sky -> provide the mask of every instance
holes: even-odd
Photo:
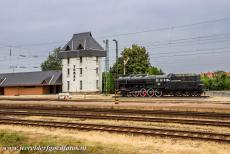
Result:
[[[103,40],[108,39],[110,42],[110,64],[112,65],[115,61],[115,48],[113,39],[117,39],[119,43],[119,52],[133,44],[137,44],[145,47],[149,54],[151,64],[160,68],[167,73],[198,73],[219,70],[230,71],[230,0],[140,0],[83,0],[85,1],[74,0],[0,0],[0,51],[1,55],[0,60],[0,73],[13,72],[36,71],[40,70],[40,65],[52,51],[56,47],[63,47],[71,38],[74,33],[86,32],[90,31],[95,39],[104,47]]]

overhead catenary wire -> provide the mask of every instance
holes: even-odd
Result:
[[[147,48],[149,53],[150,53],[150,56],[155,55],[153,56],[159,58],[163,57],[157,55],[168,54],[174,54],[167,57],[183,57],[184,57],[192,55],[201,55],[205,54],[203,49],[199,49],[199,48],[195,50],[183,50],[185,51],[172,50],[172,47],[179,45],[186,44],[190,44],[198,42],[199,45],[205,44],[206,41],[208,43],[212,41],[215,43],[223,43],[229,41],[228,38],[230,34],[230,33],[216,33],[218,34],[205,35],[201,35],[193,37],[188,37],[176,39],[169,39],[157,41],[149,42],[144,42],[140,43],[141,39],[138,44],[142,45]],[[151,32],[155,32],[167,30],[173,30],[181,28],[194,26],[197,25],[208,24],[222,22],[226,21],[230,21],[230,17],[226,18],[223,18],[214,20],[210,20],[188,24],[181,25],[177,26],[172,26],[160,28],[143,30],[134,32],[110,35],[105,36],[96,35],[95,39],[96,38],[101,38],[114,37],[118,37],[122,36],[133,37],[135,33],[136,34],[141,34]],[[59,41],[47,42],[16,45],[8,45],[0,44],[0,48],[18,48],[16,49],[31,51],[31,49],[24,47],[39,47],[47,45],[64,43],[68,42],[63,40],[64,41]],[[168,52],[154,52],[154,49],[158,48],[161,47],[170,48]],[[124,42],[124,44],[120,43],[120,45],[125,45],[125,44],[129,45],[133,44],[132,39],[130,39],[128,43],[128,41]],[[30,60],[31,62],[32,57],[27,56],[24,61],[28,61],[28,65],[30,65]],[[209,54],[211,54],[224,53],[228,51],[216,51]],[[191,55],[177,54],[175,55],[175,53],[183,53],[184,51],[189,53]],[[40,59],[45,58],[49,55],[47,54],[43,56],[38,56],[40,57],[36,59]],[[4,57],[2,57],[4,61],[5,60],[7,59],[7,56]],[[16,57],[20,55],[12,55],[12,57]],[[115,48],[111,47],[109,48],[112,50]],[[211,50],[206,52],[209,52],[213,50],[210,47]],[[163,55],[165,57],[166,56],[168,55]],[[218,49],[221,50],[223,49]]]
[[[224,21],[230,21],[230,17],[227,17],[218,19],[211,20],[207,20],[193,23],[189,24],[185,24],[176,26],[172,26],[160,28],[151,29],[147,30],[133,32],[117,34],[103,35],[99,35],[94,38],[106,38],[111,37],[124,36],[137,34],[149,32],[153,32],[165,30],[169,30],[174,29],[174,30],[178,28],[188,27],[197,25],[204,24],[212,23]],[[57,44],[64,43],[68,42],[65,40],[61,40],[63,41],[55,41],[39,43],[17,45],[3,45],[6,47],[13,47],[17,48],[18,47],[35,46],[47,45],[52,44]]]

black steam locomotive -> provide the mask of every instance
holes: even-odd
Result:
[[[204,90],[204,87],[200,79],[200,76],[195,74],[169,74],[167,75],[134,75],[122,77],[119,77],[116,81],[116,87],[122,96],[137,97],[159,97],[167,95],[170,96],[201,96]]]

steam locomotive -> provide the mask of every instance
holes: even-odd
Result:
[[[167,75],[132,75],[128,76],[120,77],[116,80],[116,88],[120,93],[122,96],[135,97],[151,97],[172,96],[201,96],[204,90],[204,87],[200,79],[200,76],[195,74],[169,74]]]

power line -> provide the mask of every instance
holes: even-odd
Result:
[[[212,48],[204,49],[190,50],[176,51],[164,52],[156,53],[154,53],[159,55],[160,53],[160,55],[162,54],[166,55],[165,54],[177,53],[192,52],[199,52],[204,51],[208,51],[212,50],[210,51],[214,50],[229,49],[230,49],[230,47],[223,47],[219,48]]]
[[[187,41],[191,40],[191,42],[194,41],[208,41],[213,40],[224,39],[230,37],[230,33],[226,33],[224,34],[220,34],[210,35],[204,36],[192,37],[188,38],[176,39],[172,40],[158,41],[152,42],[151,44],[147,45],[148,46],[160,46],[165,45],[180,44],[185,42],[189,42]],[[221,36],[225,36],[225,37],[217,38],[219,37]],[[208,38],[206,39],[203,38]],[[216,38],[214,37],[218,37]],[[146,47],[146,45],[144,46]],[[157,43],[159,44],[156,44]]]
[[[230,50],[226,51],[212,51],[214,50],[229,49],[230,49],[230,47],[224,47],[222,48],[211,48],[207,49],[193,50],[188,50],[190,51],[186,50],[177,52],[173,52],[176,53],[193,52],[197,52],[195,53],[191,53],[181,54],[167,55],[172,52],[170,52],[160,53],[165,55],[162,56],[150,57],[153,58],[158,58],[171,57],[184,56],[193,55],[208,54],[206,53],[213,54],[222,53],[229,52],[230,55]],[[200,52],[202,51],[209,51],[207,52]],[[111,60],[114,60],[114,58],[111,58]],[[149,54],[150,56],[154,54]]]
[[[196,53],[184,54],[170,55],[161,56],[155,57],[151,57],[154,58],[160,58],[171,57],[184,56],[192,56],[197,55],[208,54],[206,53],[211,54],[217,54],[227,52],[229,52],[230,55],[230,51],[229,50],[227,51],[222,51],[216,52],[218,51],[214,52],[208,52]]]
[[[153,43],[155,43],[154,41],[152,44],[147,44],[147,45],[144,43],[140,43],[136,42],[131,44],[139,44],[139,45],[149,49],[149,48],[152,49],[166,48],[169,47],[184,46],[184,45],[198,42],[197,44],[200,45],[207,44],[211,42],[209,41],[216,41],[213,43],[217,44],[215,43],[222,43],[230,41],[230,36],[226,36],[226,35],[230,35],[230,33],[225,33],[227,34],[217,34],[208,36],[203,36],[195,37],[191,38],[177,39],[178,41],[182,40],[186,40],[182,42],[177,42],[173,40],[173,41],[168,40],[162,41],[156,41],[156,43],[159,42],[163,42],[162,43],[161,45],[160,43],[155,45]],[[213,37],[218,35],[219,36],[224,36],[226,37],[217,38]],[[204,37],[202,38],[208,37],[206,38],[210,37],[212,36],[212,38],[206,39],[199,39],[199,38]],[[190,39],[192,39],[191,41],[187,41]],[[198,38],[197,39],[196,39],[194,38]],[[123,43],[122,45],[124,45]],[[164,43],[165,42],[167,43]]]
[[[158,47],[152,46],[145,46],[146,48],[155,50],[156,49],[172,48],[178,47],[182,47],[187,45],[191,45],[195,43],[196,43],[195,46],[198,47],[198,45],[203,45],[212,43],[212,45],[217,44],[228,42],[230,42],[230,37],[229,39],[219,40],[220,41],[215,40],[211,40],[211,43],[210,40],[205,41],[193,42],[189,42],[182,44],[171,44],[170,46],[170,44],[162,46],[156,46]],[[213,42],[214,41],[216,42]]]
[[[208,20],[194,23],[181,25],[175,26],[166,27],[153,29],[146,30],[134,32],[124,33],[118,34],[104,35],[104,36],[102,35],[97,37],[97,36],[94,38],[100,38],[113,37],[129,35],[140,34],[140,33],[153,32],[167,30],[175,29],[180,28],[193,26],[203,24],[213,23],[218,22],[230,20],[230,17],[228,17],[224,18],[216,19],[212,20]],[[64,41],[64,40],[62,41],[57,41],[47,42],[31,44],[17,45],[3,45],[6,47],[16,47],[14,48],[29,46],[39,46],[53,44],[65,43],[68,41]]]
[[[201,36],[185,38],[175,39],[170,40],[160,41],[151,42],[151,44],[145,46],[152,48],[151,47],[168,46],[166,45],[170,46],[185,43],[190,43],[196,41],[200,41],[198,42],[205,41],[212,41],[216,40],[225,39],[230,35],[230,33],[225,33],[221,34],[218,34]],[[223,18],[214,20],[210,20],[199,22],[194,23],[190,24],[186,24],[177,26],[166,27],[154,29],[145,30],[141,31],[127,33],[117,34],[104,36],[94,37],[96,38],[115,37],[122,36],[126,36],[131,35],[144,33],[151,32],[161,31],[166,30],[170,30],[180,28],[187,27],[204,24],[217,23],[217,22],[226,21],[230,20],[230,17],[226,18]],[[63,43],[68,41],[54,41],[52,42],[47,42],[32,44],[11,45],[1,45],[0,48],[16,48],[29,50],[31,50],[23,47],[40,46],[54,44],[58,44]],[[223,53],[228,51],[211,52],[209,51],[207,50],[220,50],[225,48],[219,48],[217,49],[204,49],[206,50],[201,49],[193,51],[186,51],[189,52],[197,52],[195,53],[179,54],[169,55],[159,56],[162,57],[174,57],[181,56],[179,57],[194,55],[204,54],[208,53],[210,54]],[[174,51],[176,52],[170,51],[172,52],[167,52],[159,53],[157,54],[162,54],[181,53],[185,51]],[[198,52],[200,51],[207,51],[209,52]],[[47,57],[45,56],[38,56],[41,57]],[[223,41],[224,40],[220,41],[223,42]],[[159,57],[158,55],[157,59]]]
[[[227,18],[222,18],[218,19],[210,20],[203,21],[190,24],[186,24],[175,26],[166,27],[153,29],[146,30],[134,32],[127,33],[115,34],[111,35],[107,35],[96,37],[97,38],[113,37],[123,36],[128,35],[140,34],[141,33],[152,32],[161,31],[174,29],[188,27],[202,24],[213,23],[217,22],[230,20],[230,17],[225,17]]]

